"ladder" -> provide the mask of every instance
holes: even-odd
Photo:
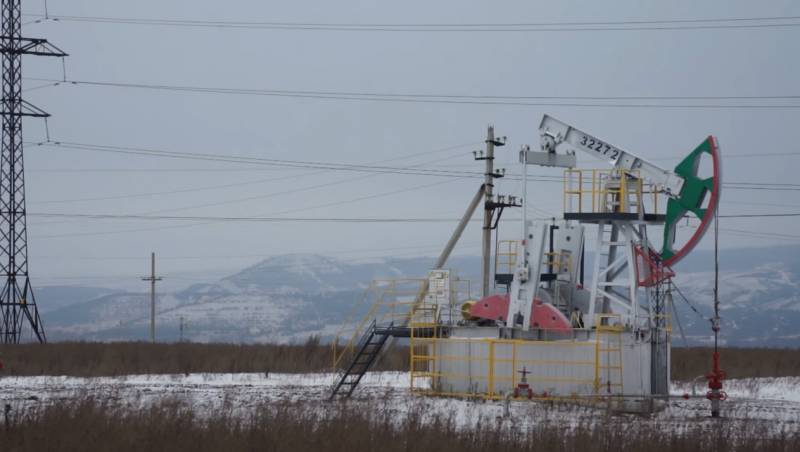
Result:
[[[332,400],[338,396],[349,397],[353,392],[366,372],[375,361],[393,330],[393,322],[386,327],[378,327],[374,319],[365,330],[359,342],[355,348],[356,352],[349,366],[342,372],[328,400]]]
[[[623,377],[622,336],[624,329],[618,325],[602,325],[603,321],[596,329],[595,381],[594,383],[595,395],[602,396],[620,395],[623,391]],[[609,318],[619,317],[610,315]]]

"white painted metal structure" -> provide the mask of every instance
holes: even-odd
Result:
[[[515,390],[520,371],[530,374],[527,379],[540,397],[618,397],[652,401],[652,397],[666,397],[669,388],[670,332],[666,316],[672,303],[668,287],[660,285],[672,274],[663,270],[665,262],[648,240],[647,225],[665,224],[667,216],[655,211],[658,195],[667,195],[670,205],[685,210],[672,210],[672,223],[697,203],[693,213],[706,222],[702,201],[708,189],[718,196],[718,185],[704,185],[712,179],[700,180],[696,172],[701,152],[714,157],[714,183],[718,179],[716,146],[712,136],[692,153],[672,172],[547,115],[541,120],[539,151],[524,146],[519,154],[522,167],[522,240],[508,294],[508,311],[503,308],[501,293],[474,302],[464,321],[454,323],[443,337],[412,336],[412,363],[425,363],[421,371],[412,367],[412,390],[417,378],[428,382],[431,394],[482,394],[491,400],[506,397]],[[527,169],[528,165],[568,168],[566,175],[578,173],[577,188],[571,187],[571,179],[565,178],[565,208],[570,195],[577,194],[578,210],[565,213],[564,220],[528,221]],[[582,170],[575,170],[578,150],[609,163],[611,170],[591,170],[590,188],[586,191]],[[589,284],[583,288],[583,259],[586,224],[597,225]],[[590,192],[591,210],[583,209],[584,192]],[[428,323],[421,322],[420,333],[430,332]]]
[[[642,255],[652,249],[647,237],[643,199],[629,199],[629,193],[637,193],[636,185],[646,181],[654,192],[674,196],[680,195],[684,179],[641,158],[549,116],[545,115],[540,126],[540,152],[534,152],[526,147],[520,153],[523,177],[523,203],[527,206],[527,166],[531,164],[546,166],[574,167],[578,150],[605,161],[620,171],[602,182],[607,186],[617,186],[614,195],[600,199],[591,222],[598,224],[588,299],[585,290],[576,288],[578,280],[578,260],[583,252],[584,225],[574,221],[547,222],[543,221],[529,221],[523,207],[523,257],[519,259],[510,290],[508,317],[505,321],[506,327],[526,333],[536,321],[532,317],[532,305],[540,295],[565,313],[575,310],[585,311],[586,340],[598,344],[598,350],[616,349],[604,342],[599,330],[611,328],[621,332],[618,363],[598,363],[595,357],[595,374],[601,370],[618,369],[619,386],[614,392],[645,395],[666,392],[665,383],[668,378],[669,340],[656,317],[665,310],[653,305],[665,300],[650,293],[650,288],[641,286],[640,281],[648,279],[648,265],[638,265]],[[473,338],[476,332],[454,330],[454,336],[464,335],[466,342],[448,341],[439,345],[440,353],[457,355],[457,347],[468,347],[467,355],[475,358]],[[541,350],[559,350],[552,347],[521,352],[548,361]],[[586,377],[578,374],[589,370],[571,369],[565,379]],[[585,388],[565,387],[561,391],[586,393]],[[571,289],[565,295],[558,285],[562,282]],[[458,368],[449,371],[470,372],[474,369]],[[561,257],[555,270],[552,265],[557,256]],[[463,364],[441,363],[450,367]],[[560,256],[575,256],[574,261]],[[606,381],[610,382],[615,380],[609,375]],[[549,243],[551,254],[545,249]],[[545,271],[548,277],[543,284]],[[584,298],[576,296],[579,291]]]
[[[548,115],[544,115],[539,128],[540,134],[540,142],[542,150],[550,152],[574,153],[577,149],[609,163],[614,167],[629,170],[638,170],[641,175],[660,190],[668,195],[678,195],[685,180],[671,171],[665,170],[633,154],[611,145],[600,139],[560,121]]]
[[[508,315],[506,322],[507,326],[514,327],[519,326],[524,330],[529,330],[532,322],[531,315],[533,301],[536,297],[539,286],[545,242],[545,223],[541,221],[537,222],[525,222],[525,238],[523,242],[523,258],[519,264],[513,278],[510,290],[510,301]]]
[[[652,248],[647,238],[646,227],[640,200],[633,199],[623,203],[628,213],[639,213],[637,220],[617,220],[610,216],[605,219],[598,219],[587,326],[594,326],[597,313],[619,313],[623,323],[634,328],[648,328],[652,323],[650,313],[654,311],[652,306],[640,306],[638,281],[649,276],[638,272],[648,272],[648,266],[637,265],[635,249],[648,250]],[[542,150],[550,152],[574,153],[579,150],[609,163],[615,168],[634,171],[657,191],[669,196],[678,195],[684,183],[684,179],[673,172],[660,167],[550,116],[545,115],[540,125],[540,141]],[[603,199],[600,211],[615,212],[619,207],[619,200]],[[632,185],[636,183],[623,176],[616,183]],[[646,304],[653,299],[646,292],[643,297]],[[626,192],[635,193],[635,189],[631,186]],[[610,180],[605,183],[615,183]]]
[[[450,270],[442,269],[434,269],[429,272],[428,279],[428,286],[424,301],[425,305],[435,307],[437,311],[435,315],[438,322],[449,323],[453,320],[454,305],[453,294],[451,283],[451,274]]]

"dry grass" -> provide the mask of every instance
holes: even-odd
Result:
[[[720,352],[720,361],[722,369],[726,371],[728,378],[773,377],[800,376],[800,349],[743,348],[722,348]],[[688,348],[672,348],[672,380],[687,381],[708,373],[711,368],[712,349],[703,347],[692,347]]]
[[[135,374],[163,374],[209,372],[321,372],[330,370],[332,357],[330,347],[311,337],[304,345],[251,345],[187,343],[153,344],[141,342],[102,343],[80,342],[68,342],[44,344],[0,345],[0,360],[6,364],[2,375],[45,375],[108,376]],[[757,349],[732,348],[721,350],[722,366],[730,378],[800,376],[800,349]],[[711,365],[711,350],[707,348],[674,348],[672,354],[672,377],[676,380],[686,381],[708,372]],[[408,348],[396,346],[378,362],[376,370],[408,370]]]
[[[139,374],[166,374],[208,372],[220,373],[261,372],[283,372],[296,373],[329,371],[332,365],[331,347],[312,337],[303,345],[279,345],[275,344],[255,345],[182,343],[160,343],[130,342],[108,343],[84,342],[65,342],[42,344],[0,345],[0,359],[5,365],[2,375],[66,375],[88,377]],[[408,349],[396,346],[378,363],[377,370],[408,369]]]
[[[264,405],[249,417],[238,417],[225,410],[215,412],[211,417],[199,417],[191,408],[176,402],[167,402],[148,408],[127,410],[114,408],[91,399],[74,402],[61,402],[13,417],[5,429],[0,432],[0,442],[5,452],[72,451],[96,450],[122,452],[147,450],[192,451],[298,451],[302,450],[359,452],[379,450],[383,452],[431,451],[454,452],[486,451],[587,451],[606,452],[651,451],[676,452],[738,452],[760,450],[784,452],[800,450],[800,437],[796,434],[769,435],[762,423],[721,423],[710,429],[702,423],[689,425],[680,431],[645,419],[600,418],[594,423],[567,429],[557,424],[513,425],[486,418],[474,429],[458,429],[452,417],[424,418],[421,412],[413,409],[403,416],[377,406],[372,409],[345,404],[317,405]]]

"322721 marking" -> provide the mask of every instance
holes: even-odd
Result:
[[[582,135],[580,142],[581,145],[586,147],[604,156],[610,157],[612,159],[616,159],[620,155],[621,151],[601,141],[594,138]]]

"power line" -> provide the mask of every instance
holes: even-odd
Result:
[[[271,222],[269,218],[259,217],[235,217],[231,220],[227,220],[223,217],[207,217],[173,217],[184,222],[199,221],[200,223],[163,226],[152,228],[143,228],[116,230],[112,231],[78,232],[71,233],[39,235],[36,239],[57,238],[92,237],[140,232],[147,232],[158,230],[173,229],[212,224],[229,221],[246,222]],[[349,223],[353,224],[362,223],[366,224],[375,223],[391,224],[396,222],[391,218],[367,219],[361,218],[350,219],[346,218],[336,219],[312,219],[308,221],[298,219],[300,223]],[[459,220],[455,218],[451,219],[399,218],[400,223],[451,223]],[[50,216],[56,216],[62,218],[103,219],[94,217],[93,215],[56,214]],[[291,218],[282,217],[274,219],[276,223],[298,223]],[[155,216],[139,215],[142,219],[147,218],[154,220],[169,220],[170,217],[162,216],[160,218]],[[105,215],[105,220],[125,220],[120,215]],[[128,219],[135,220],[134,216],[128,216]]]
[[[724,233],[728,234],[766,239],[773,239],[795,241],[800,239],[800,235],[792,235],[762,231],[744,230],[740,229],[720,228],[719,230]],[[689,228],[695,229],[698,227],[694,225],[688,225]]]
[[[156,210],[140,213],[140,215],[149,215],[208,207],[223,205],[228,205],[239,202],[270,198],[277,196],[291,194],[358,181],[377,176],[375,173],[369,175],[346,179],[276,192],[220,201]],[[332,206],[352,203],[372,199],[429,188],[454,181],[452,179],[425,185],[415,185],[411,187],[349,199],[307,207],[285,210],[278,212],[270,212],[270,214],[277,215],[303,211]],[[210,223],[195,223],[188,225],[184,225],[162,228],[150,228],[152,230],[199,226]],[[417,153],[407,157],[397,157],[384,161],[391,161],[415,156],[421,153]],[[424,162],[410,166],[424,165],[429,162]],[[48,226],[59,221],[46,223]],[[318,171],[310,174],[316,174],[325,171]],[[443,160],[439,159],[432,162]]]
[[[271,22],[174,19],[159,19],[64,15],[44,17],[40,15],[30,14],[26,16],[41,18],[28,23],[40,23],[46,21],[140,25],[194,28],[272,30],[376,32],[569,32],[592,31],[641,31],[775,28],[795,27],[800,16],[784,16],[762,17],[655,20],[599,21],[550,22],[528,23],[345,23],[323,22]]]
[[[145,172],[152,173],[161,172],[165,173],[174,172],[263,172],[290,171],[295,170],[277,167],[273,168],[268,167],[262,168],[257,168],[247,167],[245,168],[67,168],[45,169],[32,169],[26,172],[41,173],[124,173]],[[411,158],[422,155],[428,155],[466,147],[475,146],[482,142],[471,142],[432,150],[428,150],[410,154],[405,154],[388,159],[382,160],[375,163],[381,163]],[[39,143],[38,142],[30,143],[25,143],[40,146],[53,143],[49,142]],[[304,169],[302,168],[295,168],[298,170]],[[408,167],[413,167],[416,165],[412,165]]]
[[[223,205],[227,205],[259,199],[265,199],[283,195],[287,195],[356,182],[379,176],[381,174],[368,174],[355,177],[317,184],[275,192],[219,201],[196,204],[144,212],[143,214],[155,214],[167,212],[174,212]],[[442,182],[437,182],[425,185],[416,185],[412,187],[375,194],[353,200],[353,199],[315,206],[313,208],[323,207],[388,196],[400,193],[427,188],[460,179],[450,179]],[[270,214],[282,214],[297,211],[307,210],[310,208],[300,208]],[[408,167],[410,168],[425,164],[425,162]]]
[[[263,183],[268,182],[274,182],[282,180],[295,179],[299,175],[292,175],[275,178],[262,179],[251,181],[205,186],[182,189],[153,192],[137,193],[122,195],[81,198],[36,201],[35,204],[60,204],[82,202],[86,202],[110,200],[131,199],[135,198],[156,196],[177,194],[219,189],[223,188],[238,187]]]
[[[757,186],[761,186],[765,185],[774,186],[800,187],[800,184],[789,183],[755,182],[728,182],[734,185]]]
[[[157,213],[170,212],[224,204],[227,205],[236,202],[258,198],[264,198],[314,189],[351,182],[355,180],[362,180],[377,175],[375,174],[342,180],[274,193],[263,195],[252,196],[242,199],[228,200],[217,202],[151,211],[138,214],[150,216]],[[362,197],[296,209],[292,209],[279,212],[276,214],[282,214],[356,202],[382,197],[415,190],[423,189],[449,182],[451,181],[445,181],[421,186],[417,185],[407,188],[369,195]],[[91,233],[76,233],[70,234],[48,235],[42,237],[55,237],[78,236],[112,234],[128,232],[141,232],[145,231],[188,227],[197,226],[214,223],[215,221],[208,222],[188,224],[163,227],[139,229],[120,231],[110,231]],[[51,225],[54,222],[48,222],[47,225]]]
[[[759,158],[764,157],[787,156],[796,156],[800,155],[800,152],[770,152],[768,153],[762,153],[732,154],[727,154],[727,153],[723,156],[726,158],[750,158],[754,157]]]
[[[375,174],[353,178],[278,192],[238,199],[209,203],[143,212],[139,214],[147,215],[191,209],[240,202],[255,199],[262,199],[275,196],[342,184],[375,176]],[[78,236],[93,236],[134,232],[144,232],[148,231],[192,227],[214,223],[197,223],[149,228],[142,228],[117,231],[107,231],[83,233],[61,234],[42,236],[46,238]],[[449,146],[442,148],[417,152],[381,160],[374,163],[389,162],[444,152],[477,144],[478,143],[469,143]],[[320,170],[292,176],[296,178],[324,173],[328,170]],[[69,222],[71,220],[58,220],[34,224],[38,226],[44,225],[48,227],[55,223]],[[443,160],[439,159],[409,166],[412,168],[416,166]],[[379,196],[388,196],[393,193],[387,193]],[[379,197],[375,194],[374,198]]]
[[[122,234],[140,232],[148,232],[156,230],[183,228],[190,226],[198,226],[203,225],[216,224],[219,220],[217,219],[213,221],[204,221],[200,223],[183,224],[150,228],[142,228],[121,230],[90,232],[80,232],[74,233],[52,234],[37,236],[37,239],[58,238],[91,237]],[[726,234],[743,236],[774,240],[787,240],[793,242],[800,240],[800,236],[747,230],[724,228],[720,228],[720,231]],[[428,223],[439,223],[454,222],[458,220],[454,219],[423,219]],[[545,217],[539,217],[534,219],[547,220],[552,218],[550,215]],[[517,219],[507,219],[504,221],[519,221],[518,217]],[[290,218],[281,218],[278,220],[293,220]],[[474,222],[481,221],[476,218],[469,221]],[[690,225],[686,227],[696,228],[696,226]]]
[[[358,218],[336,217],[267,217],[245,216],[180,216],[158,215],[116,214],[63,213],[39,212],[27,214],[31,216],[61,218],[80,218],[100,220],[153,220],[231,222],[251,222],[302,223],[306,222],[317,223],[444,223],[460,220],[456,218],[378,218],[362,217]]]
[[[279,177],[274,177],[249,181],[205,186],[163,191],[111,196],[55,200],[37,201],[36,204],[82,202],[126,199],[155,196],[160,195],[168,195],[235,187],[245,186],[291,179],[295,180],[300,177],[304,177],[328,171],[316,171],[312,173],[296,174]],[[431,154],[446,151],[450,151],[455,149],[473,145],[474,143],[459,145],[422,153],[416,153],[404,156],[393,158],[385,161],[392,161],[415,157],[424,154]],[[403,168],[413,168],[425,163],[411,165]],[[267,196],[248,197],[247,200],[259,198]],[[219,203],[213,203],[199,206],[204,207],[208,205],[216,205]],[[437,161],[446,160],[453,157],[449,156],[444,159],[436,160]],[[324,184],[321,186],[326,186],[333,185],[337,183]],[[226,203],[237,202],[228,200],[222,203]]]
[[[416,250],[398,253],[394,252],[389,256],[382,254],[378,254],[352,257],[348,258],[335,258],[337,262],[348,264],[362,265],[371,259],[382,258],[392,258],[408,256],[420,257],[418,249],[422,248],[432,250],[438,249],[438,245],[427,245],[425,246],[418,246],[371,249],[378,251],[409,250]],[[59,280],[130,280],[130,274],[125,275],[108,275],[86,276],[46,276],[42,279],[48,280],[50,279]],[[168,272],[170,280],[207,281],[208,277],[199,276],[194,278],[179,277],[176,275],[204,274],[213,272],[215,270],[196,270],[192,271]],[[263,265],[256,264],[261,269],[273,269],[278,270],[287,268],[287,266],[282,264],[268,265]],[[303,263],[303,268],[320,269],[328,268],[325,264],[315,265],[312,263]],[[481,243],[473,243],[470,242],[458,244],[459,249],[479,247]],[[208,257],[198,257],[202,259],[215,258],[231,258],[222,256],[212,256]],[[267,259],[271,256],[263,255],[254,255],[255,258]],[[142,261],[143,257],[137,257],[129,259]],[[323,252],[327,257],[328,253]]]
[[[775,233],[764,231],[758,231],[735,229],[727,228],[723,228],[725,229],[720,229],[721,231],[741,235],[747,235],[764,238],[771,238],[793,240],[800,240],[800,235],[791,235],[787,234]]]
[[[596,25],[651,24],[700,23],[711,22],[736,22],[769,21],[800,20],[800,16],[767,16],[761,17],[713,18],[670,19],[658,20],[651,19],[643,20],[601,21],[524,22],[508,23],[499,22],[491,23],[361,23],[309,22],[258,22],[254,21],[242,22],[218,21],[206,21],[212,23],[259,24],[292,26],[290,25],[305,26],[319,25],[324,26],[363,26],[386,27],[394,26],[407,27],[450,27],[479,26],[560,26]],[[91,16],[46,16],[39,14],[23,14],[23,16],[57,19],[64,17],[93,17]],[[172,21],[173,19],[155,19]],[[103,17],[94,16],[94,18],[102,19]]]
[[[179,216],[123,214],[89,214],[67,213],[28,213],[32,216],[67,218],[75,218],[97,220],[128,220],[185,221],[192,222],[201,221],[207,224],[222,222],[259,222],[282,223],[369,223],[373,224],[388,223],[444,223],[457,221],[456,218],[449,219],[445,218],[345,218],[341,217],[325,218],[271,217],[228,217],[196,216]],[[186,225],[177,225],[173,226],[116,231],[86,232],[59,234],[38,236],[38,238],[55,238],[85,236],[93,236],[134,232],[143,232],[157,229],[180,228]],[[767,238],[800,239],[800,236],[790,236],[782,234],[752,231],[720,229],[725,232],[753,234],[767,236]],[[776,214],[767,214],[764,216],[800,216],[800,213],[778,213]],[[728,215],[727,218],[739,218],[750,217],[749,213],[742,215]],[[505,221],[519,221],[519,219],[508,219]],[[549,219],[552,217],[541,217],[537,219]],[[686,227],[697,228],[693,224]],[[471,219],[470,221],[481,221],[478,219]]]
[[[200,204],[141,212],[140,215],[149,215],[221,205],[228,205],[234,203],[258,199],[263,199],[281,195],[290,194],[343,184],[375,177],[376,173],[367,175],[330,182],[265,194]],[[147,228],[119,231],[109,231],[93,233],[77,233],[43,236],[46,237],[54,237],[99,235],[169,229],[192,227],[214,223],[209,221],[208,223],[198,223],[161,227]],[[448,151],[461,147],[470,146],[477,143],[469,143],[467,144],[450,146],[430,151],[423,151],[382,160],[377,163],[388,162]],[[371,199],[428,187],[423,186],[372,195],[366,197]],[[294,176],[299,177],[328,172],[325,170],[321,170]],[[411,165],[409,168],[443,160],[443,158]],[[49,226],[55,223],[64,223],[58,219],[57,221],[35,224],[39,226],[43,224]],[[278,212],[279,214],[309,209],[305,208]],[[330,203],[327,205],[339,204],[355,201],[349,200],[335,203]],[[328,206],[323,204],[312,208]]]
[[[372,165],[325,162],[302,161],[216,154],[203,154],[175,151],[171,151],[134,147],[118,146],[54,141],[37,143],[40,146],[56,147],[66,149],[80,150],[113,153],[152,156],[176,159],[205,160],[205,161],[243,163],[272,166],[295,168],[305,168],[362,172],[391,173],[407,173],[419,175],[429,174],[456,177],[473,177],[482,173],[477,172],[459,171]]]
[[[276,168],[255,168],[249,167],[247,168],[62,168],[40,169],[26,169],[26,173],[68,173],[137,173],[141,172],[156,173],[184,172],[189,173],[195,172],[199,173],[208,172],[265,172],[290,171],[294,169]],[[800,156],[800,152],[784,152],[782,153],[746,154],[735,154],[725,153],[724,159],[735,158],[757,158],[783,156]],[[681,157],[671,157],[667,158],[650,158],[651,161],[658,160],[665,160],[676,161],[681,159]],[[448,164],[447,168],[462,167],[475,167],[470,164],[458,165]],[[466,146],[476,145],[480,143],[474,143]]]
[[[45,84],[44,84],[28,88],[22,89],[22,92],[28,92],[51,87],[56,86],[52,83],[47,83]]]
[[[425,176],[468,178],[483,177],[483,173],[475,171],[463,171],[390,166],[384,166],[361,164],[351,164],[323,162],[286,160],[204,153],[204,154],[185,152],[160,150],[148,148],[77,143],[54,141],[35,143],[39,146],[52,147],[64,149],[114,153],[180,159],[222,162],[244,163],[248,164],[295,168],[305,168],[385,174],[401,174]],[[535,175],[527,179],[562,183],[562,178],[559,176]],[[506,175],[511,179],[519,179],[519,175]]]
[[[728,186],[725,184],[722,186],[730,190],[756,190],[779,191],[800,191],[800,187],[796,188],[777,187],[761,186]]]
[[[206,153],[195,153],[179,151],[172,151],[149,148],[54,141],[35,143],[41,146],[54,147],[64,149],[127,154],[178,159],[182,159],[240,163],[295,168],[310,168],[340,171],[363,172],[385,174],[400,174],[425,176],[464,178],[483,178],[483,174],[476,171],[466,171],[358,164],[350,164],[327,162],[272,159],[253,157]],[[741,190],[800,191],[800,184],[756,182],[731,182],[722,184],[726,189]],[[528,180],[544,182],[553,182],[562,183],[564,179],[560,176],[540,175],[529,175]],[[508,173],[505,177],[511,180],[520,180],[522,176]]]
[[[375,173],[367,176],[363,176],[358,178],[332,182],[317,185],[298,189],[293,189],[278,193],[272,193],[265,195],[260,195],[234,200],[229,200],[218,202],[201,204],[197,205],[146,212],[139,215],[148,215],[166,212],[172,212],[189,209],[230,203],[274,196],[281,194],[295,193],[301,191],[350,182],[354,180],[359,180],[371,177],[375,177]],[[361,201],[367,199],[371,199],[424,188],[441,184],[439,183],[422,186],[419,186],[370,195],[359,198],[340,201],[309,207],[278,212],[277,214],[287,213],[312,209]],[[196,223],[188,225],[180,225],[154,228],[138,229],[122,231],[109,231],[97,233],[83,233],[52,235],[43,237],[59,237],[110,234],[129,232],[139,232],[151,230],[187,227],[213,223],[213,221],[208,223]],[[421,165],[432,162],[425,162],[417,165]],[[420,154],[427,154],[427,152],[417,153]],[[397,158],[387,160],[387,161],[396,160]],[[269,212],[274,215],[277,212]]]
[[[742,153],[738,154],[732,153],[724,153],[723,155],[724,159],[735,158],[756,158],[786,156],[800,156],[800,152],[790,152],[779,152],[757,153]],[[658,157],[647,159],[653,161],[678,161],[682,159],[682,156],[675,156],[673,157]]]
[[[103,220],[109,219],[140,220],[214,221],[249,222],[323,222],[346,223],[436,223],[458,221],[458,218],[372,218],[368,217],[360,218],[332,217],[307,218],[297,217],[267,217],[245,216],[182,216],[160,215],[114,214],[68,213],[36,212],[27,215],[43,217],[80,218]],[[719,218],[745,218],[768,217],[800,217],[800,212],[794,213],[741,214],[735,215],[720,215]]]
[[[701,313],[688,299],[681,291],[679,287],[673,282],[672,281],[672,286],[683,300],[689,307],[692,311],[693,311],[700,317],[705,320],[710,320],[710,319]]]
[[[375,177],[375,173],[370,175],[364,176],[337,181],[296,189],[287,190],[282,192],[253,196],[241,199],[229,200],[218,202],[152,211],[141,213],[145,215],[167,212],[172,212],[189,209],[223,204],[227,204],[260,198],[264,198],[314,189]],[[152,230],[157,230],[197,226],[210,223],[195,223],[187,225],[179,225],[163,227],[138,229],[119,231],[109,231],[93,233],[81,233],[65,234],[45,236],[43,237],[59,237],[113,234],[131,232],[142,232]],[[464,145],[458,145],[432,151],[423,151],[408,155],[382,160],[382,162],[387,162],[454,149],[459,147],[470,146],[477,143],[471,143]],[[396,190],[396,191],[367,196],[370,199],[394,194],[398,192],[408,191],[412,189],[417,189],[415,186],[410,189]],[[442,159],[412,165],[411,167],[439,161]],[[341,204],[345,202],[354,202],[352,200],[327,204]],[[323,170],[308,174],[315,174],[327,171]],[[295,209],[287,212],[302,210],[309,210],[307,209]],[[327,206],[326,205],[312,207],[314,208]],[[54,222],[47,222],[48,226]]]
[[[719,101],[732,100],[800,100],[800,95],[730,96],[491,96],[444,94],[411,94],[327,91],[301,91],[202,87],[158,84],[78,80],[60,80],[41,78],[27,78],[27,80],[48,81],[54,86],[66,85],[122,88],[197,93],[320,99],[386,102],[455,104],[477,105],[569,107],[630,108],[733,109],[793,109],[800,108],[800,104],[729,104],[723,103],[707,104],[639,103],[610,103],[605,101],[638,100],[715,100]],[[548,100],[575,101],[579,100],[596,102],[544,102]]]
[[[727,215],[718,215],[719,218],[755,218],[778,217],[796,217],[800,216],[800,213],[767,213],[763,214],[749,214]]]
[[[139,173],[143,172],[152,173],[178,173],[183,172],[190,173],[195,172],[199,173],[208,172],[266,172],[291,171],[280,168],[53,168],[49,169],[36,169],[26,170],[26,173],[41,173],[45,174],[54,173],[64,173],[68,174],[73,173]]]
[[[221,94],[260,95],[284,94],[291,95],[351,96],[356,97],[377,97],[466,99],[501,100],[773,100],[780,99],[785,100],[800,99],[800,94],[768,95],[701,95],[687,96],[577,96],[531,95],[484,95],[450,94],[415,93],[375,92],[305,90],[288,90],[245,88],[200,87],[196,86],[143,83],[76,80],[63,80],[44,78],[27,77],[24,79],[51,83],[45,86],[74,85],[82,85],[104,87],[135,88],[180,91]]]
[[[453,180],[446,180],[444,181],[438,181],[431,184],[420,185],[384,192],[378,193],[342,200],[317,205],[285,210],[275,213],[278,214],[283,214],[311,210],[320,208],[329,207],[359,202],[407,192],[430,188],[435,186],[439,186],[444,184],[453,182]]]
[[[436,249],[441,246],[441,243],[429,243],[424,245],[401,246],[381,248],[367,248],[339,250],[315,250],[313,254],[320,254],[326,256],[335,256],[368,252],[422,249]],[[159,257],[159,260],[199,260],[222,259],[265,259],[270,257],[269,255],[262,253],[260,254],[212,255],[199,255],[169,256]],[[144,256],[84,256],[62,255],[54,256],[43,255],[39,256],[31,256],[37,259],[65,259],[99,261],[134,261],[138,262],[143,260]],[[358,256],[347,260],[354,260],[367,259],[380,256],[366,255],[368,256]],[[460,246],[479,246],[480,242],[471,242],[467,244],[460,244]],[[343,259],[335,258],[340,261]]]
[[[774,207],[793,207],[800,208],[800,204],[777,203],[757,202],[750,202],[735,200],[728,200],[724,199],[719,201],[726,204],[747,205],[759,206]]]

